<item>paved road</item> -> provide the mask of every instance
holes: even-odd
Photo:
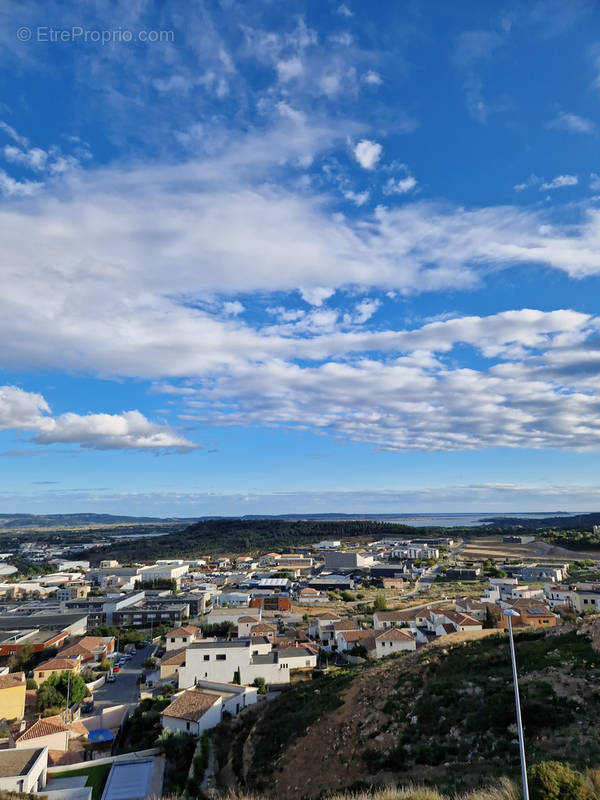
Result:
[[[142,669],[141,664],[156,652],[157,645],[149,645],[136,652],[138,653],[121,668],[114,683],[106,683],[94,692],[95,707],[99,710],[104,707],[120,704],[126,704],[137,705],[139,698],[139,687],[137,679]]]

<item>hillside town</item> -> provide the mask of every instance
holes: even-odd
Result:
[[[193,754],[210,752],[209,733],[223,721],[244,714],[247,708],[278,697],[286,687],[325,672],[350,669],[427,647],[445,637],[476,638],[489,629],[506,630],[506,609],[514,610],[513,627],[550,629],[599,609],[600,584],[573,579],[570,562],[530,558],[471,559],[462,540],[445,537],[434,539],[388,539],[366,542],[326,540],[285,553],[230,554],[211,558],[159,560],[152,564],[121,564],[110,558],[94,564],[68,556],[61,548],[23,544],[17,558],[45,566],[45,573],[26,578],[7,567],[0,589],[0,762],[15,766],[1,768],[0,788],[42,793],[52,799],[77,783],[78,798],[91,798],[91,788],[68,774],[92,764],[105,770],[106,787],[125,787],[133,774],[141,775],[148,792],[170,787],[164,739],[183,735],[192,743],[184,770],[194,774]],[[142,714],[156,711],[152,736],[139,733]],[[505,541],[495,546],[517,554],[526,541]],[[210,769],[205,769],[201,784],[210,787]],[[574,566],[579,576],[594,565]]]

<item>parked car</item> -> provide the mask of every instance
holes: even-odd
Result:
[[[94,710],[94,703],[93,699],[83,703],[81,706],[81,712],[85,714],[90,713]]]
[[[133,656],[137,654],[137,652],[136,648],[134,648],[130,651],[130,655]]]
[[[106,679],[107,684],[108,683],[112,683],[116,681],[116,676],[113,674],[109,674]],[[119,669],[117,668],[116,668],[117,670]]]
[[[117,665],[116,664],[113,668],[113,675],[109,677],[114,677],[114,674],[118,673],[120,669],[121,668]]]

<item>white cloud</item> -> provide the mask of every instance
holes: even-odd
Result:
[[[527,180],[521,183],[515,185],[513,188],[515,191],[520,192],[532,187],[540,184],[542,180],[541,178],[534,174],[531,174]]]
[[[348,31],[344,31],[336,34],[329,35],[329,41],[335,44],[339,44],[343,46],[350,46],[353,42],[353,37]]]
[[[21,164],[35,171],[41,171],[45,168],[48,157],[48,153],[40,148],[35,147],[25,151],[11,145],[6,145],[4,149],[4,155],[7,161]]]
[[[371,85],[377,86],[382,84],[382,79],[380,75],[376,72],[371,69],[364,74],[363,79],[364,82]]]
[[[353,16],[353,13],[348,6],[344,3],[342,3],[337,9],[339,14],[348,18]]]
[[[308,304],[316,306],[321,306],[323,302],[334,294],[335,289],[325,287],[315,286],[314,287],[301,289],[301,296]]]
[[[365,299],[356,305],[354,320],[357,324],[362,324],[369,320],[376,312],[381,305],[381,301],[377,299]]]
[[[352,190],[348,189],[343,191],[343,194],[346,199],[354,203],[358,207],[363,206],[368,200],[370,196],[370,192],[367,190],[360,192],[355,192]]]
[[[80,415],[71,412],[52,417],[50,408],[43,396],[25,391],[16,386],[0,386],[0,429],[5,430],[9,429],[31,431],[35,432],[34,441],[39,444],[75,443],[85,448],[102,450],[109,449],[175,449],[183,452],[197,446],[178,434],[169,426],[151,422],[138,411],[128,411],[121,414],[96,414]]]
[[[353,150],[355,158],[362,168],[369,170],[374,169],[380,159],[382,152],[382,147],[380,143],[365,139],[361,139],[355,146]]]
[[[593,191],[600,191],[600,175],[596,173],[590,173],[590,189]]]
[[[224,312],[229,315],[236,316],[240,314],[244,311],[244,306],[241,302],[237,301],[228,301],[223,304]]]
[[[25,197],[33,195],[42,187],[42,183],[33,181],[18,181],[10,176],[3,170],[0,169],[0,193],[7,197]]]
[[[0,120],[0,130],[1,130],[21,147],[23,148],[27,148],[29,144],[27,138],[22,136],[12,127],[5,122]]]
[[[539,190],[550,190],[578,185],[578,177],[575,175],[563,174],[565,175],[559,175],[550,181],[542,183]]]
[[[561,111],[556,117],[547,124],[547,127],[572,133],[579,133],[590,134],[595,132],[596,128],[595,124],[590,120],[575,114]]]
[[[404,194],[410,192],[416,187],[417,183],[416,179],[411,174],[403,178],[389,178],[383,188],[384,194]]]
[[[287,60],[278,61],[276,65],[278,76],[280,81],[285,82],[289,81],[301,75],[304,70],[304,67],[302,61],[299,57],[293,57]]]

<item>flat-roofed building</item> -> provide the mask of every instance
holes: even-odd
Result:
[[[11,749],[0,750],[0,790],[24,793],[34,793],[46,787],[48,756],[48,747],[41,748]]]

